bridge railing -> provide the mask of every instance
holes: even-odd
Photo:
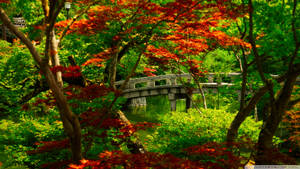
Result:
[[[163,75],[150,77],[134,78],[130,79],[126,87],[125,86],[125,90],[129,89],[144,88],[148,88],[160,86],[172,86],[181,85],[181,80],[186,80],[184,81],[192,82],[193,80],[191,75],[189,74],[169,74],[167,75]],[[203,79],[202,78],[203,82],[202,84],[207,85],[231,85],[230,82],[232,82],[235,78],[239,78],[241,74],[242,73],[221,73],[217,74],[213,73],[207,73]],[[117,81],[115,84],[117,87],[122,85],[124,82],[124,80],[120,81]],[[222,82],[225,80],[226,78],[226,82]]]

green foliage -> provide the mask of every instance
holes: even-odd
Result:
[[[29,156],[26,151],[32,150],[36,147],[35,143],[38,142],[48,140],[54,140],[58,139],[62,137],[63,129],[62,123],[59,121],[53,119],[55,118],[43,118],[35,119],[31,117],[23,117],[17,122],[10,120],[0,120],[0,152],[4,152],[0,154],[0,160],[3,164],[4,169],[12,166],[25,165],[32,167],[36,167],[46,162],[59,158],[63,158],[65,157],[58,154],[62,154],[62,151],[55,153],[57,154],[37,155]]]
[[[147,148],[151,151],[159,152],[164,153],[171,153],[179,155],[182,153],[182,149],[195,145],[199,145],[210,142],[221,142],[225,141],[227,130],[229,126],[235,115],[235,113],[229,113],[223,110],[216,110],[212,109],[202,110],[203,112],[201,115],[196,109],[191,109],[188,113],[182,112],[172,112],[162,117],[161,121],[161,126],[156,129],[155,133],[151,136],[149,135],[147,136],[149,140]],[[259,128],[262,124],[262,122],[257,122],[249,116],[240,128],[239,132],[239,136],[248,135],[253,141],[257,140],[259,132]]]
[[[203,66],[211,73],[216,72],[234,72],[239,71],[239,67],[236,64],[236,58],[231,54],[227,51],[222,49],[217,49],[207,54],[204,58]]]
[[[15,115],[20,108],[18,104],[22,97],[31,91],[31,89],[35,82],[35,80],[39,78],[38,69],[34,66],[34,62],[28,50],[24,48],[18,46],[18,43],[12,45],[4,41],[0,41],[0,93],[2,97],[0,99],[0,107],[5,109],[7,112],[2,113],[5,114],[11,113],[11,115]]]

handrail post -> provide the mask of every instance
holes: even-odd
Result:
[[[155,80],[151,81],[148,81],[147,83],[147,87],[155,87]]]
[[[214,75],[210,74],[208,76],[208,83],[213,83],[214,77]]]
[[[176,77],[171,77],[170,79],[171,85],[177,85],[177,82]]]
[[[131,82],[130,84],[129,82],[129,89],[135,89],[135,82]]]

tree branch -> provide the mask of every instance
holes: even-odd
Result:
[[[295,24],[296,20],[296,18],[295,13],[296,15],[297,0],[294,0],[293,10],[292,15],[293,19],[292,17],[292,24],[291,22],[292,28],[293,36],[295,43],[295,49],[293,53],[292,57],[289,63],[289,70],[290,72],[290,68],[291,70],[295,59],[298,55],[297,55],[299,48],[300,45],[298,41],[297,33]]]

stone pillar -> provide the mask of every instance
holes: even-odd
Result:
[[[170,79],[171,85],[176,85],[177,84],[176,79],[176,77]]]
[[[146,98],[147,97],[140,97],[136,98],[132,98],[130,101],[130,102],[129,106],[133,107],[146,106],[147,105]]]
[[[175,94],[172,93],[168,95],[169,100],[171,109],[171,111],[176,111],[176,98]]]
[[[213,83],[214,77],[213,75],[208,75],[208,83]]]

